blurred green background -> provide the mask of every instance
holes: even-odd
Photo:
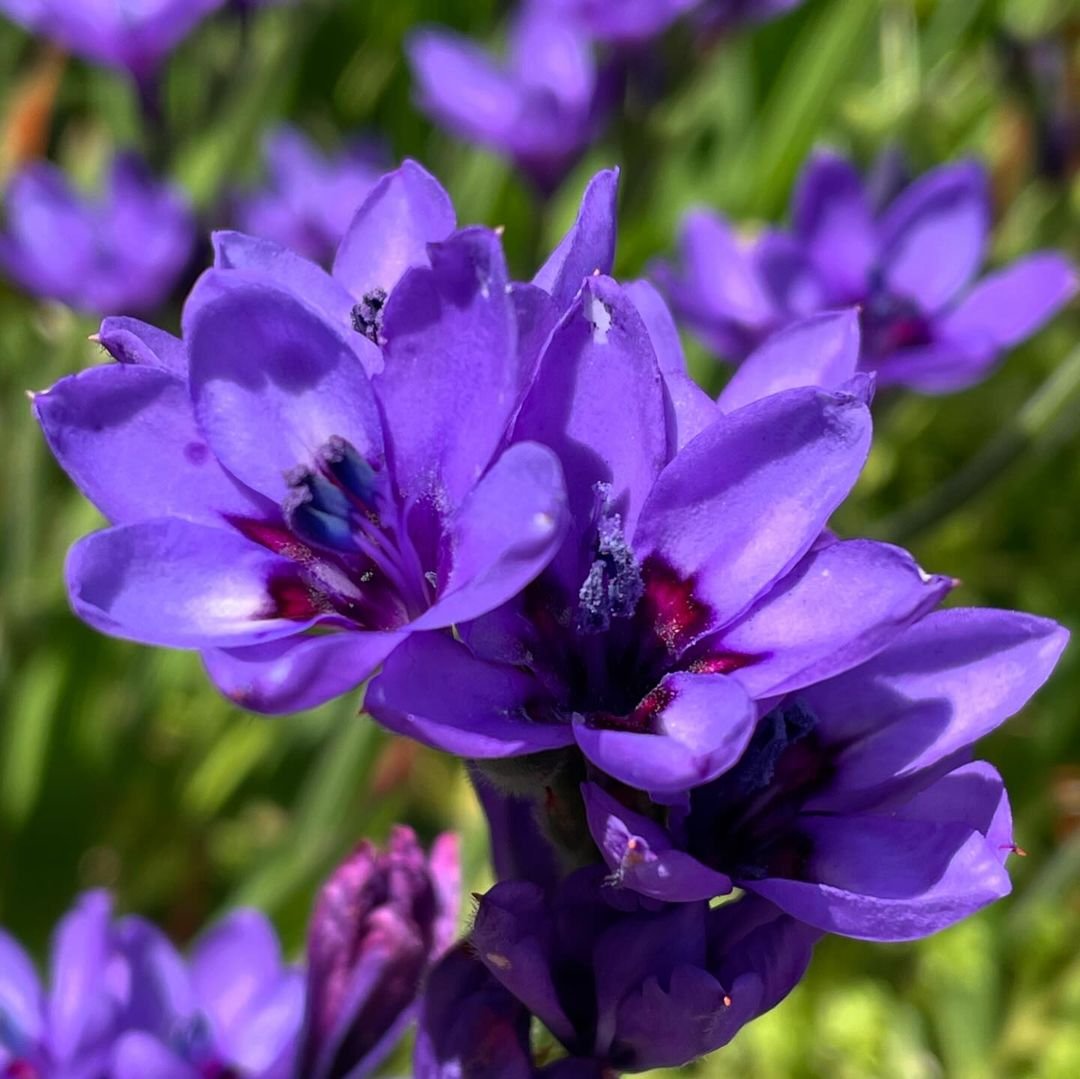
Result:
[[[434,130],[413,107],[401,39],[416,22],[437,21],[489,38],[507,9],[492,0],[308,0],[258,14],[244,37],[233,22],[210,22],[180,49],[168,70],[165,128],[146,138],[133,91],[122,78],[55,57],[14,27],[0,25],[0,170],[43,150],[89,185],[114,145],[140,144],[193,193],[208,226],[222,222],[221,192],[258,175],[260,135],[274,119],[288,116],[329,146],[364,130],[431,167],[452,192],[462,221],[502,225],[513,270],[527,277],[572,217],[583,183],[599,165],[624,166],[618,273],[629,276],[670,245],[679,216],[693,202],[712,203],[749,224],[783,215],[794,174],[815,142],[842,147],[865,164],[886,144],[904,148],[917,171],[966,152],[982,156],[993,170],[997,220],[994,262],[1049,244],[1077,249],[1080,232],[1080,4],[1063,0],[809,0],[799,12],[702,53],[676,34],[668,43],[676,77],[653,102],[635,98],[545,208],[502,162]],[[460,769],[452,760],[385,736],[348,701],[274,722],[243,714],[213,694],[194,655],[157,651],[99,637],[68,613],[60,573],[67,544],[100,522],[49,459],[23,394],[104,357],[86,338],[95,325],[58,306],[36,304],[0,285],[0,513],[0,922],[44,955],[51,927],[79,889],[101,885],[184,940],[228,904],[255,903],[273,915],[290,950],[299,949],[313,889],[362,833],[382,837],[392,820],[407,820],[428,836],[448,827],[464,830],[470,890],[486,886],[484,827]],[[984,747],[1011,785],[1025,859],[1014,859],[1015,895],[967,923],[918,945],[877,946],[841,940],[823,942],[804,986],[694,1073],[721,1077],[1072,1078],[1080,1074],[1080,656],[1075,646],[1034,704]],[[904,541],[927,568],[963,578],[952,602],[1030,609],[1080,629],[1080,340],[1075,305],[981,386],[950,398],[879,398],[877,446],[860,486],[836,523],[842,532]],[[1041,89],[1018,77],[1017,58],[1033,45],[1060,59],[1064,81]],[[1045,140],[1048,116],[1072,134],[1052,161]],[[695,370],[715,386],[717,370],[691,345]],[[159,318],[175,329],[177,308]]]

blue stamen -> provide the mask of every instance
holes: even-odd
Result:
[[[306,468],[300,467],[287,474],[286,479],[290,487],[297,491],[305,491],[310,496],[308,500],[313,508],[335,516],[347,517],[350,511],[350,504],[348,498],[338,487],[325,477]]]
[[[334,435],[318,452],[318,462],[323,472],[366,507],[374,510],[378,488],[378,474],[346,439]]]
[[[355,553],[358,549],[352,525],[347,517],[336,515],[317,508],[311,493],[307,487],[294,488],[284,503],[283,510],[290,528],[299,537],[318,546],[345,553]]]

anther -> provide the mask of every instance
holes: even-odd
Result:
[[[318,452],[318,463],[322,472],[333,480],[343,489],[370,509],[374,509],[378,482],[376,472],[346,439],[333,435]]]
[[[362,300],[352,308],[351,317],[353,329],[367,338],[374,343],[378,344],[381,335],[383,312],[387,298],[387,292],[381,288],[376,287],[364,294]]]

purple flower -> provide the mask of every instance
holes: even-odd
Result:
[[[822,309],[858,305],[861,310],[863,369],[875,371],[881,384],[903,384],[931,394],[954,391],[982,379],[1003,352],[1032,334],[1075,293],[1075,270],[1060,253],[1037,252],[977,281],[991,220],[984,170],[971,162],[938,167],[907,187],[885,209],[876,210],[853,166],[833,154],[817,153],[807,164],[794,196],[790,232],[768,230],[752,244],[741,243],[728,223],[711,211],[693,211],[683,222],[681,266],[658,266],[655,273],[683,319],[716,351],[737,362],[776,329]]]
[[[703,0],[625,0],[615,5],[607,0],[548,0],[548,6],[576,20],[587,32],[598,40],[632,44],[644,42],[661,33],[689,11],[701,6]]]
[[[271,240],[317,262],[324,263],[331,260],[357,211],[384,172],[379,156],[370,146],[356,145],[332,159],[327,158],[298,130],[286,125],[275,130],[267,140],[265,148],[269,177],[266,189],[242,197],[236,210],[240,231]]]
[[[776,1005],[802,977],[818,934],[754,897],[711,910],[706,903],[648,906],[603,885],[603,872],[595,866],[571,875],[552,896],[531,883],[512,881],[499,884],[479,900],[475,924],[467,942],[490,976],[485,980],[462,953],[451,953],[431,977],[417,1044],[417,1075],[429,1079],[460,1074],[528,1076],[526,1029],[507,998],[497,993],[493,980],[536,1015],[573,1056],[564,1070],[539,1074],[586,1077],[681,1065],[725,1045],[744,1024]],[[489,1042],[467,1036],[474,1029],[493,1033]],[[456,1026],[460,1014],[467,1020],[464,1028]]]
[[[308,1006],[295,1074],[304,1079],[355,1079],[371,1073],[397,1042],[406,1025],[415,1017],[414,1003],[427,969],[449,945],[454,934],[459,904],[459,868],[456,836],[447,834],[436,840],[429,860],[411,830],[400,826],[392,832],[385,854],[365,842],[338,868],[323,887],[312,918],[308,947]]]
[[[92,200],[74,191],[62,171],[41,162],[25,168],[12,180],[5,199],[6,229],[0,236],[0,270],[27,291],[39,297],[59,300],[73,307],[98,314],[119,310],[143,312],[159,306],[168,296],[186,264],[194,244],[194,220],[186,198],[178,189],[156,182],[132,155],[120,155],[114,160],[101,197]]]
[[[623,0],[619,3],[612,3],[608,0],[547,0],[547,5],[576,20],[590,35],[599,40],[631,45],[641,44],[663,32],[683,16],[692,12],[699,24],[711,30],[727,30],[743,24],[764,22],[798,6],[803,0]]]
[[[261,712],[311,707],[360,684],[412,631],[444,628],[493,610],[516,594],[552,558],[566,527],[565,495],[558,458],[548,448],[522,441],[504,450],[507,431],[531,377],[532,339],[518,332],[518,308],[545,296],[532,286],[510,287],[497,235],[479,227],[456,232],[446,193],[418,166],[408,164],[375,185],[339,250],[332,276],[277,245],[232,234],[218,237],[218,266],[202,277],[184,309],[184,342],[130,320],[105,320],[100,340],[121,362],[76,374],[35,398],[35,410],[60,464],[114,525],[75,544],[66,568],[74,611],[103,632],[157,645],[202,650],[214,680],[233,699]]]
[[[92,62],[127,70],[140,79],[149,76],[167,54],[204,18],[224,4],[225,0],[76,0],[0,0],[0,11],[32,32],[42,34],[62,47]]]
[[[446,750],[479,760],[521,756],[575,745],[593,767],[636,789],[670,797],[722,775],[740,760],[759,718],[759,704],[859,665],[933,608],[952,586],[950,579],[925,574],[904,550],[867,540],[829,541],[825,524],[857,478],[869,447],[870,419],[861,382],[839,390],[776,387],[767,376],[774,365],[826,372],[828,382],[858,355],[858,335],[852,314],[819,319],[769,345],[758,364],[758,390],[772,394],[756,400],[749,385],[716,406],[686,378],[673,328],[655,292],[640,284],[624,289],[605,276],[590,276],[551,333],[511,436],[548,445],[561,456],[572,523],[552,564],[509,605],[459,628],[460,642],[435,634],[415,637],[389,659],[368,690],[367,707],[383,724]],[[532,775],[533,792],[553,779]]]
[[[162,935],[154,927],[134,916],[113,920],[110,897],[101,891],[83,894],[73,909],[60,921],[53,939],[49,988],[44,989],[28,956],[10,936],[0,930],[0,1073],[13,1079],[43,1079],[61,1075],[75,1079],[103,1079],[111,1075],[110,1062],[117,1037],[125,1030],[150,1030],[169,1020],[185,979],[182,962]]]
[[[304,1008],[304,989],[302,972],[283,963],[276,934],[264,915],[252,910],[237,910],[209,930],[198,940],[186,965],[172,986],[171,1009],[151,1025],[123,1033],[115,1047],[109,1079],[205,1079],[209,1076],[234,1076],[238,1079],[289,1079]],[[155,986],[151,976],[134,980],[133,995],[137,996]]]
[[[617,790],[590,783],[584,789],[591,830],[618,885],[660,900],[692,902],[727,893],[734,885],[762,896],[795,918],[819,929],[872,940],[908,940],[941,930],[1010,891],[1004,863],[1014,847],[1008,803],[1000,777],[990,765],[971,761],[971,744],[1020,709],[1051,673],[1068,637],[1067,631],[1050,621],[1008,611],[953,609],[934,613],[906,631],[874,659],[850,672],[787,696],[761,719],[741,760],[721,778],[692,792],[685,803],[644,813],[630,807]]]
[[[491,147],[512,159],[544,193],[553,190],[595,136],[608,95],[604,78],[597,71],[588,37],[555,11],[534,3],[523,8],[511,27],[508,59],[503,65],[466,38],[434,27],[414,32],[407,48],[422,108],[443,125],[467,140]]]

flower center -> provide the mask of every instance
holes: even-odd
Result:
[[[798,877],[808,851],[805,838],[798,832],[797,819],[807,801],[824,786],[832,772],[832,758],[815,734],[816,718],[798,699],[786,701],[763,718],[738,765],[716,781],[693,792],[691,813],[688,819],[688,841],[694,854],[737,879],[759,879],[768,876]]]
[[[860,325],[864,350],[869,356],[879,358],[899,350],[924,346],[932,341],[929,323],[915,302],[889,292],[882,281],[876,280],[872,283],[870,293],[860,312]]]
[[[429,606],[433,598],[433,574],[425,572],[385,473],[372,466],[348,441],[335,435],[316,453],[313,465],[299,465],[286,476],[289,491],[281,506],[283,525],[238,517],[230,520],[245,536],[292,560],[297,568],[269,582],[274,616],[305,620],[319,613],[340,616],[367,629],[391,629],[412,619]]]

